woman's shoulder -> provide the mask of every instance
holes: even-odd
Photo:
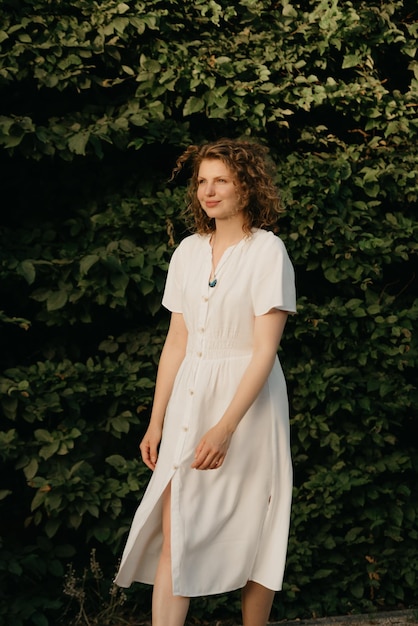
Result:
[[[176,256],[181,255],[181,256],[185,255],[192,254],[197,250],[208,244],[209,236],[205,235],[193,234],[187,236],[183,239],[180,242],[175,250]]]
[[[275,251],[279,250],[283,252],[286,250],[285,245],[281,238],[277,235],[270,231],[262,229],[254,229],[251,238],[254,242],[254,248],[258,250],[266,250]]]

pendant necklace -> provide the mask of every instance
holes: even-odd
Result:
[[[211,269],[212,269],[208,284],[210,288],[214,288],[216,286],[217,282],[216,269],[214,265],[213,256],[213,250],[214,240],[213,243],[212,248],[212,252]]]
[[[217,285],[218,281],[217,274],[217,270],[219,266],[219,262],[217,268],[214,267],[213,256],[213,249],[215,242],[215,237],[214,235],[214,240],[212,246],[212,268],[211,277],[208,282],[209,288],[213,288]],[[224,252],[220,260],[221,267],[222,265],[222,260],[226,261],[231,257],[238,246],[242,239],[235,244],[233,249],[226,258],[224,256],[227,250]]]

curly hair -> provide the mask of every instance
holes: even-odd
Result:
[[[273,181],[274,171],[274,165],[268,157],[268,150],[265,146],[245,140],[224,138],[200,146],[194,145],[189,146],[177,160],[170,179],[172,179],[181,171],[186,164],[191,164],[192,174],[188,186],[187,195],[188,203],[184,213],[185,218],[192,221],[198,234],[209,234],[215,230],[215,220],[208,217],[202,208],[197,198],[198,178],[199,169],[203,160],[221,160],[231,171],[241,199],[244,218],[243,231],[249,235],[252,228],[260,228],[267,227],[277,230],[277,222],[279,214],[283,211],[279,197],[278,191]]]

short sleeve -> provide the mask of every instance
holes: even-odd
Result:
[[[263,315],[274,308],[286,311],[290,313],[296,313],[296,295],[294,270],[283,241],[270,232],[267,240],[257,256],[251,289],[254,313],[257,316]]]
[[[181,244],[174,252],[170,261],[162,302],[163,306],[173,313],[183,313],[182,298],[182,288],[181,277],[183,273],[181,268],[182,264],[181,257]]]

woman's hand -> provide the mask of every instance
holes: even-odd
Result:
[[[161,427],[155,426],[150,424],[143,438],[139,447],[140,449],[143,461],[152,471],[154,471],[158,457],[158,447],[161,440],[162,432]]]
[[[218,423],[205,434],[200,441],[196,449],[194,463],[190,466],[194,469],[204,470],[209,469],[217,469],[222,466],[224,460],[229,447],[233,432],[229,432],[222,424]]]

